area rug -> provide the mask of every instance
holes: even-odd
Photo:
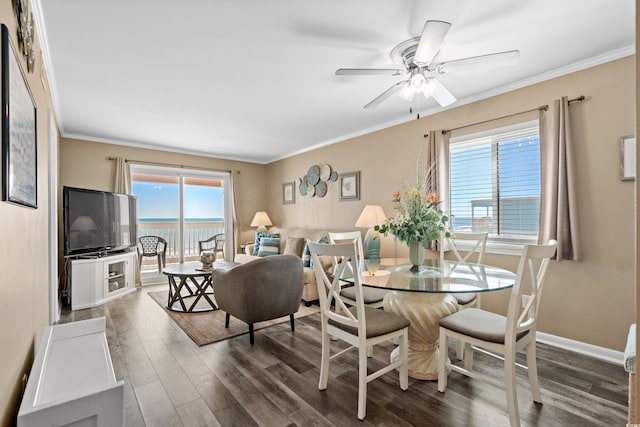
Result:
[[[219,310],[205,312],[187,313],[175,312],[166,308],[168,296],[168,291],[159,291],[157,292],[149,292],[148,295],[162,307],[174,321],[197,345],[201,346],[240,335],[248,334],[248,325],[244,322],[231,316],[229,328],[224,327],[226,312]],[[319,307],[315,305],[308,307],[301,303],[299,311],[293,316],[297,319],[319,312]],[[268,327],[277,324],[289,321],[289,316],[284,317],[254,324],[254,331]]]

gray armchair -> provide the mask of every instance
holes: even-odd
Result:
[[[301,303],[303,287],[303,266],[302,259],[294,255],[278,255],[256,259],[229,269],[214,269],[213,276],[214,295],[219,308],[226,312],[225,327],[228,328],[231,315],[249,324],[250,344],[254,345],[254,323],[273,319],[289,315],[292,331],[294,331],[294,318],[293,314],[297,312]]]

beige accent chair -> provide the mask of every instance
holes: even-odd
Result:
[[[556,253],[557,245],[556,240],[551,240],[545,245],[526,245],[518,267],[516,279],[510,295],[507,317],[476,308],[471,308],[454,313],[441,319],[439,323],[439,343],[440,349],[438,361],[438,391],[444,392],[447,385],[447,370],[451,370],[468,376],[486,381],[497,386],[506,388],[507,406],[511,426],[520,426],[516,388],[516,352],[526,350],[528,375],[534,401],[541,403],[542,399],[538,383],[536,359],[536,336],[538,311],[546,273],[551,258]],[[472,370],[473,360],[473,352],[476,347],[484,350],[491,355],[503,355],[505,373],[504,382]],[[447,340],[449,336],[464,343],[464,367],[452,364],[447,357]],[[532,293],[526,296],[526,305],[522,307],[523,288],[522,283],[524,279],[528,279]],[[526,272],[530,273],[525,277]]]
[[[219,308],[226,312],[225,327],[229,328],[230,316],[235,317],[249,324],[249,332],[250,344],[254,345],[254,323],[290,315],[291,331],[295,331],[294,315],[300,307],[303,284],[303,271],[301,258],[294,255],[281,255],[258,258],[228,269],[214,269],[213,274],[214,295]]]
[[[321,316],[322,349],[319,385],[319,390],[326,390],[328,381],[330,360],[335,358],[354,348],[358,348],[358,419],[363,420],[366,414],[367,383],[395,369],[399,371],[400,388],[405,391],[408,387],[408,320],[393,313],[371,308],[365,306],[362,290],[360,269],[357,262],[357,248],[355,242],[339,244],[324,244],[308,242],[314,266],[320,302]],[[399,358],[388,365],[368,375],[367,368],[367,347],[395,338],[400,340]],[[346,268],[351,268],[354,272],[355,306],[348,307],[340,292],[340,277]],[[320,263],[320,256],[336,257],[341,260],[331,281]],[[350,347],[331,356],[330,349],[332,336],[347,342]]]

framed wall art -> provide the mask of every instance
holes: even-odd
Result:
[[[15,49],[10,40],[7,26],[1,25],[2,61],[2,127],[2,190],[3,200],[29,207],[37,208],[37,150],[36,127],[36,110],[34,101],[19,63]]]
[[[282,200],[283,204],[295,204],[295,182],[288,182],[290,183],[286,183],[282,184]]]
[[[634,180],[636,175],[636,139],[634,135],[621,137],[620,140],[621,171],[621,180]]]
[[[340,186],[340,201],[355,200],[360,200],[360,171],[355,171],[357,172],[352,172],[340,174],[339,182]]]

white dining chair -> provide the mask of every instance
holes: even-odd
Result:
[[[441,241],[443,244],[439,245],[440,251],[440,259],[441,263],[444,261],[445,253],[448,249],[453,254],[457,263],[470,262],[481,264],[486,248],[488,233],[456,232],[447,237],[445,233],[441,233]],[[480,308],[480,294],[476,293],[454,293],[453,295],[457,302],[459,310],[462,309],[472,307]],[[462,343],[456,343],[456,355],[459,360],[463,360],[464,350]],[[457,241],[466,243],[465,249],[467,252],[463,257],[456,245]],[[451,271],[455,270],[452,267]]]
[[[335,358],[354,348],[358,348],[358,419],[363,420],[366,414],[367,383],[395,369],[399,372],[400,388],[405,391],[408,387],[408,333],[409,321],[399,315],[365,306],[361,281],[361,272],[357,264],[357,245],[353,241],[349,243],[333,244],[308,243],[313,262],[320,302],[322,346],[319,389],[324,391],[327,387],[330,361]],[[367,348],[394,338],[399,338],[399,359],[368,375],[367,367]],[[355,272],[353,279],[355,292],[355,305],[349,307],[341,292],[340,277],[346,268],[350,268]],[[328,256],[340,258],[336,272],[330,281],[320,262],[319,256]],[[330,348],[332,335],[346,342],[352,346],[331,356]]]
[[[548,266],[557,249],[557,241],[551,240],[545,245],[525,245],[519,264],[515,282],[510,295],[506,317],[498,314],[475,308],[471,308],[454,313],[440,320],[439,337],[440,350],[438,360],[438,391],[444,392],[447,385],[447,370],[451,370],[475,378],[483,380],[506,389],[507,407],[511,426],[520,426],[517,398],[515,367],[519,366],[527,369],[534,402],[543,402],[539,387],[536,360],[536,335],[539,306]],[[503,359],[505,372],[504,385],[498,380],[473,370],[473,353],[476,348],[481,349],[488,354]],[[447,357],[447,337],[452,337],[465,345],[463,367],[452,364]],[[526,350],[527,366],[516,364],[516,352]],[[531,294],[526,296],[526,304],[523,304],[523,280],[531,284]]]
[[[358,269],[363,273],[365,264],[362,236],[361,231],[354,231],[352,232],[328,232],[329,239],[332,244],[350,242],[355,242],[357,250],[356,255],[356,264]],[[364,287],[363,292],[364,304],[373,308],[382,308],[384,297],[388,291],[377,289]],[[355,292],[354,288],[345,282],[341,292],[344,301],[351,306],[355,306]],[[352,265],[348,264],[341,277],[342,278],[348,277],[349,278],[353,277],[354,271]],[[334,257],[334,266],[340,261]]]

